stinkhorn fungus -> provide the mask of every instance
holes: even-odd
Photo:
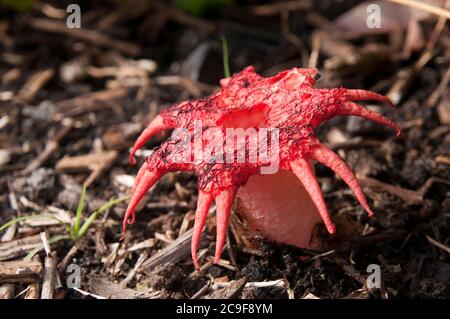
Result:
[[[317,69],[305,69],[295,68],[281,72],[273,77],[265,78],[256,73],[251,66],[229,78],[221,79],[221,88],[209,97],[175,104],[162,111],[139,136],[131,151],[130,162],[135,165],[135,153],[150,138],[162,130],[174,129],[171,138],[160,145],[146,160],[137,175],[123,222],[123,231],[135,220],[134,211],[139,201],[150,188],[164,173],[176,171],[194,171],[198,177],[198,195],[191,249],[194,265],[198,269],[197,251],[201,234],[209,210],[214,200],[216,205],[216,234],[215,263],[220,259],[225,241],[229,214],[236,196],[250,226],[270,239],[302,247],[308,243],[314,225],[321,219],[330,233],[335,233],[335,227],[329,214],[312,166],[313,160],[320,162],[334,171],[350,188],[369,216],[373,214],[357,180],[348,166],[339,156],[321,143],[315,135],[315,129],[323,122],[339,115],[359,116],[393,128],[398,135],[401,129],[389,119],[356,103],[360,100],[372,100],[393,105],[387,97],[366,90],[338,88],[330,89],[317,89],[313,87],[319,74]]]

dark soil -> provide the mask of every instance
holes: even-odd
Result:
[[[402,135],[396,138],[390,130],[357,118],[336,118],[319,128],[318,137],[340,154],[358,176],[376,215],[369,219],[344,183],[325,167],[318,165],[316,171],[338,230],[337,236],[329,236],[321,225],[318,230],[323,243],[321,251],[310,251],[250,238],[247,245],[237,243],[242,235],[236,217],[229,236],[230,246],[221,257],[231,262],[220,265],[207,264],[214,252],[215,216],[209,218],[203,246],[208,249],[201,261],[206,267],[200,274],[195,272],[189,253],[171,263],[160,263],[146,268],[146,261],[192,227],[197,198],[196,177],[190,173],[172,173],[165,176],[151,192],[138,214],[137,222],[129,228],[124,241],[119,241],[126,201],[122,201],[97,219],[81,239],[60,241],[51,246],[58,260],[68,259],[59,268],[62,285],[54,295],[59,298],[87,298],[64,284],[70,274],[65,267],[72,263],[81,267],[81,289],[101,295],[104,287],[112,291],[110,297],[171,298],[189,298],[204,288],[198,297],[207,297],[232,281],[245,277],[248,283],[281,280],[285,282],[271,287],[247,288],[238,295],[243,298],[302,298],[310,294],[322,298],[450,298],[450,118],[448,81],[450,60],[450,30],[446,23],[431,48],[424,45],[405,54],[405,29],[382,34],[349,37],[328,30],[320,48],[317,66],[323,75],[319,87],[363,88],[402,97],[394,109],[376,108],[402,126]],[[261,16],[251,13],[251,9],[269,1],[236,1],[233,6],[213,10],[199,17],[191,16],[160,1],[126,1],[92,1],[82,3],[82,28],[75,34],[65,34],[65,1],[44,1],[21,13],[0,6],[0,225],[16,217],[62,209],[73,217],[85,181],[91,177],[84,214],[88,214],[110,200],[128,194],[127,180],[136,174],[138,168],[128,165],[129,149],[140,132],[155,114],[172,103],[211,94],[223,76],[221,35],[227,38],[232,73],[253,64],[259,73],[267,76],[288,68],[305,66],[312,52],[314,34],[331,26],[336,17],[354,7],[359,1],[312,1],[313,5],[304,9]],[[66,232],[60,224],[46,225],[21,222],[5,241],[31,236],[45,230],[48,237]],[[352,47],[362,61],[358,66],[338,62],[337,67],[330,67],[330,59],[347,55],[335,47],[330,51],[323,47],[336,40]],[[368,289],[366,283],[370,263],[381,266],[382,285],[380,289]],[[425,36],[432,34],[439,18],[431,15],[418,22]],[[144,266],[121,286],[117,285],[142,261]],[[369,44],[375,45],[374,58],[364,57],[363,50]],[[146,146],[149,151],[167,136],[153,138]],[[96,32],[93,42],[78,36],[89,30]],[[56,21],[62,24],[49,31],[42,21]],[[28,282],[15,285],[15,296],[28,287]],[[93,165],[103,165],[97,176],[90,175]],[[71,157],[94,154],[87,162]],[[112,38],[104,43],[97,39],[100,33]],[[42,261],[46,253],[41,251],[36,258]],[[422,58],[427,62],[418,68],[417,62]],[[143,248],[131,248],[145,241]],[[11,259],[20,260],[25,254],[20,254]],[[95,274],[105,280],[91,280]],[[68,255],[74,244],[79,248]],[[91,94],[103,91],[101,98]],[[126,77],[121,72],[135,72]],[[70,163],[60,163],[67,156]],[[373,58],[375,67],[366,61]]]

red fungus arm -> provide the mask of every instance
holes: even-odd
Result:
[[[321,189],[313,172],[308,161],[302,158],[296,160],[291,162],[290,165],[292,171],[302,183],[306,191],[307,191],[315,205],[327,229],[331,233],[335,233],[336,230],[334,225],[329,214],[325,201],[323,197]]]
[[[197,252],[201,235],[209,209],[214,199],[216,203],[216,221],[217,225],[215,262],[219,261],[225,242],[229,215],[236,194],[241,186],[245,186],[250,177],[262,174],[262,168],[272,164],[271,159],[278,158],[279,169],[293,171],[290,178],[299,187],[303,186],[301,210],[291,206],[289,213],[281,213],[276,209],[268,210],[258,205],[269,218],[262,218],[257,211],[247,211],[256,227],[271,238],[295,245],[302,245],[307,242],[307,238],[296,238],[296,233],[311,234],[311,229],[296,229],[297,225],[301,228],[303,223],[292,223],[300,213],[309,228],[321,217],[330,233],[335,232],[335,227],[329,214],[319,185],[309,164],[310,159],[317,160],[332,169],[346,182],[369,215],[373,214],[355,176],[339,156],[321,144],[315,136],[314,129],[324,121],[339,115],[350,115],[359,116],[393,128],[399,133],[400,129],[395,123],[380,114],[364,108],[352,101],[371,100],[393,105],[388,98],[373,92],[363,90],[333,89],[314,89],[317,69],[297,69],[287,70],[269,78],[264,78],[255,73],[252,67],[247,68],[221,82],[222,87],[214,94],[206,98],[184,102],[170,106],[154,119],[138,138],[131,151],[130,162],[135,163],[134,154],[146,141],[157,133],[167,129],[182,128],[190,134],[186,140],[172,136],[170,140],[163,143],[147,160],[138,172],[123,223],[124,232],[127,224],[134,221],[134,211],[139,201],[150,188],[166,172],[184,170],[195,171],[198,177],[199,194],[194,226],[191,250],[194,265],[198,270]],[[264,159],[258,158],[256,162],[248,160],[233,163],[218,161],[221,156],[184,162],[183,149],[195,149],[195,139],[200,136],[200,151],[213,148],[207,143],[218,140],[221,148],[225,142],[219,138],[232,128],[244,130],[251,129],[260,132],[264,127],[272,131],[277,130],[277,144],[273,141],[265,146],[271,155]],[[243,150],[247,155],[249,150],[261,149],[249,141],[259,139],[249,138],[232,146],[232,156]],[[287,228],[290,233],[279,236],[267,233],[275,229],[279,231]],[[244,197],[251,202],[253,196],[249,187]],[[206,138],[204,133],[211,129],[216,129]],[[282,179],[284,175],[280,173],[275,181]]]
[[[323,145],[319,144],[319,145],[313,148],[311,152],[311,157],[316,160],[328,167],[344,180],[344,181],[350,188],[353,192],[360,203],[364,208],[367,212],[369,216],[373,216],[373,212],[368,205],[367,201],[359,184],[356,178],[353,174],[351,170],[343,160],[335,153]]]
[[[216,239],[216,247],[214,261],[217,263],[220,259],[222,252],[226,239],[227,231],[228,219],[234,199],[236,194],[236,190],[232,188],[227,188],[229,189],[225,189],[218,194],[216,198],[216,232],[217,230]]]
[[[214,199],[213,195],[209,193],[199,190],[198,198],[197,207],[195,215],[195,220],[191,244],[191,253],[195,268],[199,270],[199,265],[197,257],[197,253],[199,246],[202,231],[211,205]]]
[[[144,131],[140,135],[133,146],[129,156],[129,161],[131,165],[135,165],[136,163],[135,155],[136,151],[140,149],[148,140],[156,134],[164,130],[172,128],[165,124],[162,116],[158,115],[152,120]]]

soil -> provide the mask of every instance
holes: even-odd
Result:
[[[157,113],[172,103],[208,95],[216,89],[223,74],[221,36],[227,38],[231,71],[236,72],[251,64],[261,74],[267,76],[292,67],[305,67],[314,52],[318,53],[317,66],[323,75],[317,87],[363,88],[401,98],[394,109],[371,105],[403,127],[399,138],[388,129],[358,118],[336,118],[319,127],[318,137],[341,156],[358,176],[375,214],[370,220],[344,183],[325,167],[316,164],[316,172],[338,231],[335,236],[328,235],[322,225],[316,230],[323,243],[320,250],[307,250],[269,242],[261,238],[248,238],[237,216],[233,215],[228,242],[219,265],[213,265],[210,259],[214,252],[215,217],[210,215],[204,234],[201,256],[202,272],[195,272],[189,252],[189,231],[192,227],[197,197],[197,181],[194,173],[168,173],[150,192],[139,208],[136,224],[130,225],[124,241],[119,241],[126,200],[122,200],[99,216],[81,238],[60,240],[51,246],[62,286],[53,291],[53,298],[93,298],[67,286],[72,274],[67,265],[80,266],[81,290],[100,296],[114,298],[207,298],[225,297],[256,298],[450,298],[450,120],[449,97],[450,33],[448,22],[438,31],[440,18],[428,14],[416,23],[425,35],[437,34],[434,42],[427,36],[419,48],[406,44],[404,27],[384,33],[355,35],[350,32],[337,32],[336,18],[355,7],[360,1],[303,1],[310,6],[280,10],[272,1],[235,1],[231,7],[214,8],[197,17],[163,1],[92,1],[81,5],[81,29],[66,29],[65,1],[37,2],[23,12],[0,6],[0,225],[15,218],[46,213],[70,221],[75,215],[84,183],[89,182],[83,220],[105,203],[128,194],[137,169],[128,163],[129,149],[140,132]],[[62,223],[46,218],[23,220],[1,232],[0,262],[20,260],[31,250],[14,241],[45,232],[48,238],[68,233]],[[31,295],[33,283],[18,280],[13,285],[14,297],[21,298]],[[381,288],[366,287],[372,271],[369,265],[381,270]],[[170,132],[151,140],[145,147],[146,153],[169,136]],[[320,30],[325,31],[319,49],[315,44]],[[41,250],[33,258],[43,262],[46,254]],[[145,150],[138,158],[138,165],[144,162]],[[343,46],[351,49],[352,60]],[[248,285],[242,290],[242,277]]]

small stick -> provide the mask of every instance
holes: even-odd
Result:
[[[91,293],[80,289],[76,287],[73,287],[74,290],[85,296],[89,296],[94,298],[97,299],[108,299],[102,296]]]
[[[432,33],[426,45],[425,50],[426,51],[432,50],[434,47],[446,24],[446,22],[447,18],[441,16],[438,20]],[[450,0],[447,0],[445,4],[445,9],[449,9],[450,7]]]
[[[220,266],[229,270],[233,271],[237,271],[237,269],[236,267],[231,265],[231,264],[228,260],[222,259],[221,259],[216,263],[212,262],[217,266]]]
[[[49,19],[41,18],[33,18],[28,22],[31,26],[41,31],[63,34],[76,39],[88,42],[94,45],[115,49],[131,56],[138,56],[142,52],[140,47],[132,43],[111,37],[107,35],[94,30],[86,29],[88,28],[74,29],[67,28],[65,23]]]
[[[450,247],[447,246],[435,240],[427,235],[426,236],[427,240],[433,245],[450,254]]]
[[[0,299],[12,299],[14,296],[15,289],[15,285],[11,283],[8,283],[0,285]]]
[[[45,258],[45,264],[43,281],[41,295],[41,299],[53,299],[53,295],[55,286],[56,278],[56,273],[57,259],[55,253],[52,253]]]
[[[108,151],[93,153],[71,157],[65,157],[60,160],[56,165],[56,170],[66,172],[73,171],[90,171],[90,174],[84,183],[87,187],[114,162],[118,155],[117,151],[111,150],[113,151]]]
[[[158,265],[170,262],[171,263],[175,263],[182,259],[190,254],[190,248],[192,233],[193,229],[191,229],[178,238],[170,244],[164,248],[159,251],[154,255],[144,262],[140,268],[140,270],[150,271]],[[201,240],[201,246],[205,242]],[[206,237],[202,236],[202,240]]]
[[[42,271],[42,264],[38,261],[31,261],[17,260],[19,261],[0,262],[0,282],[14,283],[17,282],[32,282],[38,280]]]
[[[450,165],[450,157],[448,157],[441,155],[439,155],[434,158],[434,160],[435,162],[445,164]]]
[[[320,50],[321,45],[323,40],[323,32],[319,31],[320,32],[315,32],[312,36],[312,50],[310,54],[308,67],[311,68],[316,68],[317,66]]]
[[[54,73],[54,69],[48,69],[44,70],[41,70],[35,73],[29,78],[25,84],[20,90],[17,95],[13,100],[13,104],[20,105],[28,103],[32,101],[39,90],[53,77]]]
[[[199,299],[208,291],[211,286],[211,282],[208,282],[189,299]]]
[[[430,108],[434,106],[439,99],[440,97],[448,87],[448,85],[450,81],[450,67],[445,73],[442,78],[441,81],[437,87],[433,92],[428,98],[426,101],[425,105]]]
[[[119,88],[112,90],[104,90],[87,93],[73,98],[62,100],[56,103],[57,107],[62,110],[62,113],[66,114],[70,112],[76,113],[76,115],[82,114],[87,106],[103,101],[107,101],[124,96],[128,91],[126,88]],[[80,109],[76,112],[72,111],[78,107]]]
[[[6,242],[0,244],[0,261],[15,259],[25,255],[29,251],[41,245],[40,234],[35,235],[26,237]]]
[[[59,131],[53,139],[47,143],[45,148],[43,152],[39,154],[37,158],[31,161],[27,166],[22,172],[24,175],[28,174],[39,167],[43,165],[50,157],[59,147],[60,141],[70,132],[73,127],[74,123],[72,119],[67,119],[63,124],[63,128]]]
[[[427,50],[423,52],[420,58],[416,61],[414,65],[410,67],[399,72],[398,77],[396,81],[392,86],[389,91],[386,95],[390,98],[395,105],[399,104],[403,98],[405,93],[414,79],[417,73],[421,71],[426,64],[432,59],[435,53],[431,50]]]
[[[344,270],[345,273],[363,286],[365,286],[366,282],[366,278],[359,273],[352,265],[343,259],[339,257],[336,257],[335,260],[337,264],[341,266],[342,270]]]
[[[234,299],[239,297],[246,286],[247,282],[246,277],[227,283],[225,287],[220,290],[217,290],[208,296],[208,298],[215,299]]]
[[[302,64],[305,68],[308,64],[309,60],[307,51],[305,45],[301,39],[296,35],[290,31],[289,24],[289,11],[285,10],[281,11],[281,24],[282,34],[285,39],[292,44],[297,47],[299,51]]]
[[[285,284],[284,279],[280,279],[276,280],[260,282],[249,282],[245,284],[245,289],[256,288],[262,288],[275,287],[284,288]],[[231,282],[226,282],[221,283],[216,283],[213,285],[213,289],[223,288],[229,286],[233,283]]]
[[[437,177],[432,177],[428,178],[418,191],[423,197],[430,188],[434,183],[440,183],[448,185],[450,185],[450,181],[447,181],[449,180]],[[435,158],[436,163],[437,162],[441,162],[439,161],[440,159],[439,158]]]
[[[292,1],[283,2],[277,3],[260,5],[249,8],[250,13],[257,16],[264,16],[277,15],[284,11],[292,12],[295,11],[302,11],[310,9],[312,6],[312,1],[308,0],[294,0]]]
[[[132,270],[128,273],[127,277],[120,283],[120,285],[122,288],[126,288],[127,284],[134,278],[142,264],[147,260],[148,256],[148,252],[144,251],[139,257],[135,265]]]
[[[328,256],[335,253],[335,249],[331,250],[315,255],[311,257],[304,261],[306,262],[310,262],[320,258]]]
[[[60,275],[64,272],[71,261],[80,248],[83,244],[83,239],[81,239],[74,244],[66,255],[63,259],[58,266],[58,272]]]
[[[389,1],[408,6],[428,12],[433,14],[436,15],[450,19],[450,11],[436,6],[431,5],[425,2],[413,0],[389,0]]]
[[[35,283],[31,283],[21,294],[25,293],[25,299],[39,299],[39,283],[37,282],[33,282]]]

